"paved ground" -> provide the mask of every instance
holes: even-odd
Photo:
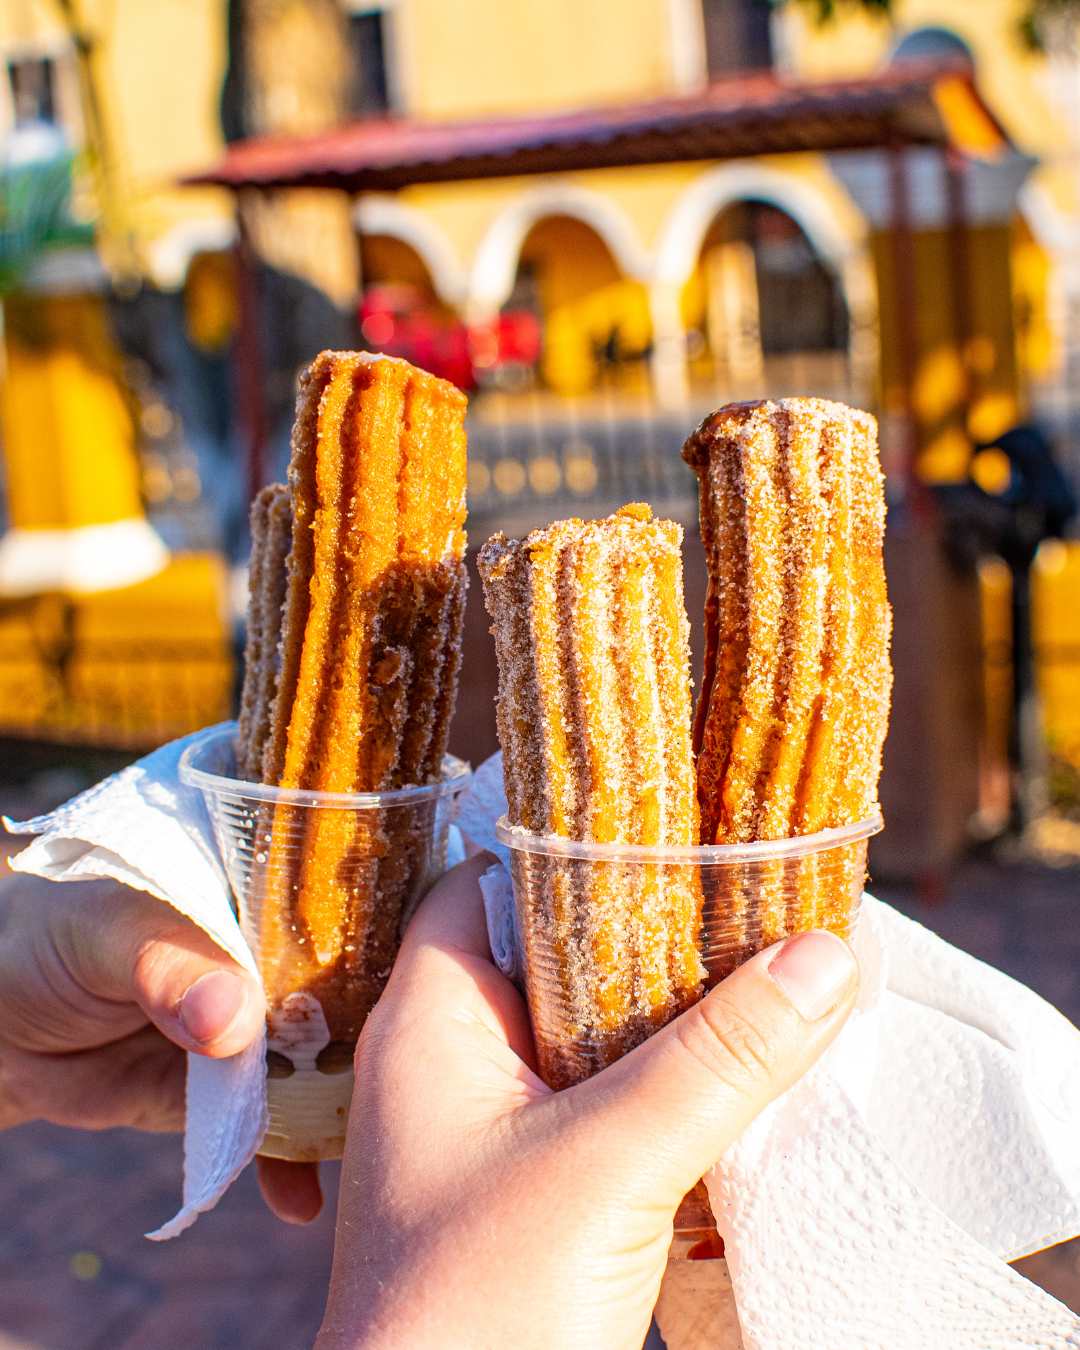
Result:
[[[332,1212],[305,1231],[276,1224],[262,1209],[252,1177],[244,1177],[218,1208],[178,1241],[161,1246],[139,1236],[175,1211],[180,1181],[179,1141],[118,1131],[94,1136],[34,1125],[0,1135],[0,1350],[281,1350],[298,1350],[310,1344],[320,1317],[328,1267]],[[942,901],[931,907],[903,892],[881,894],[961,946],[1020,977],[1080,1022],[1080,927],[1075,920],[1080,869],[970,863],[957,874]],[[1024,1272],[1080,1310],[1080,1245],[1077,1241],[1022,1262]],[[336,1168],[327,1167],[328,1190],[334,1191]]]

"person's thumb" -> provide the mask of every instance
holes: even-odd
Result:
[[[105,883],[66,911],[68,922],[58,932],[65,966],[88,994],[113,1003],[134,1004],[177,1046],[214,1057],[225,1057],[243,1050],[259,1033],[265,1017],[265,1003],[259,982],[229,957],[196,925],[148,895]]]
[[[675,1206],[767,1104],[790,1087],[816,1060],[841,1028],[853,1006],[858,982],[856,961],[848,945],[831,933],[816,931],[794,936],[753,957],[694,1006],[603,1073],[571,1090],[578,1098],[574,1116],[586,1142],[594,1143],[597,1157],[619,1173],[622,1185],[639,1189],[644,1203]]]

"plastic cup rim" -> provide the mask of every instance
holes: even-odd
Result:
[[[368,793],[328,792],[319,790],[282,788],[216,774],[197,766],[196,759],[214,743],[224,739],[234,740],[239,726],[234,721],[200,732],[182,751],[178,766],[178,776],[184,785],[198,788],[205,796],[233,800],[266,802],[274,805],[316,808],[353,809],[382,809],[396,805],[409,805],[426,800],[457,796],[467,787],[472,775],[471,765],[455,756],[445,754],[442,764],[442,776],[438,782]]]
[[[747,843],[679,846],[600,843],[572,840],[554,834],[541,835],[511,824],[505,814],[496,822],[495,831],[499,841],[514,851],[588,861],[706,866],[727,865],[795,859],[859,842],[879,833],[885,827],[881,813],[859,822],[806,835]]]

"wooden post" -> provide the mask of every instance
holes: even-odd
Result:
[[[970,242],[967,191],[967,164],[962,154],[951,145],[942,148],[941,158],[947,211],[947,229],[953,333],[962,373],[960,410],[965,434],[969,434],[970,412],[973,394],[969,347],[974,330],[972,307]]]
[[[264,370],[261,341],[261,321],[256,257],[245,222],[243,195],[238,193],[235,206],[236,229],[235,254],[238,301],[238,330],[234,353],[237,398],[246,451],[249,500],[265,483],[266,463],[267,422],[264,395]]]
[[[917,338],[915,320],[915,268],[907,148],[901,140],[893,138],[887,146],[890,192],[890,233],[893,256],[893,273],[898,361],[902,391],[904,427],[901,466],[903,494],[915,505],[919,496],[916,463],[919,439],[914,400],[914,385],[917,363]]]

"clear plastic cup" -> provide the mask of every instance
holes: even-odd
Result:
[[[449,826],[470,776],[468,764],[447,755],[439,783],[362,795],[279,788],[235,778],[235,725],[206,731],[183,751],[179,768],[181,781],[202,791],[236,904],[241,929],[254,954],[266,992],[268,1011],[268,1131],[258,1151],[265,1156],[308,1161],[341,1157],[352,1085],[352,1057],[358,1035],[392,968],[402,929],[422,895],[445,869]],[[316,871],[319,857],[330,859],[330,870]]]
[[[664,847],[587,843],[534,834],[501,820],[496,835],[509,848],[518,927],[522,942],[526,992],[541,1076],[555,1088],[586,1079],[640,1043],[693,1000],[697,991],[688,991],[681,951],[691,945],[699,952],[707,989],[759,951],[792,933],[824,927],[848,939],[854,930],[866,876],[867,840],[883,827],[879,816],[854,825],[802,837],[735,845]],[[717,1247],[703,1184],[685,1199],[676,1220],[676,1254],[687,1255],[694,1246]],[[670,944],[658,984],[655,952],[658,942]],[[673,923],[681,931],[681,944],[670,942]]]

